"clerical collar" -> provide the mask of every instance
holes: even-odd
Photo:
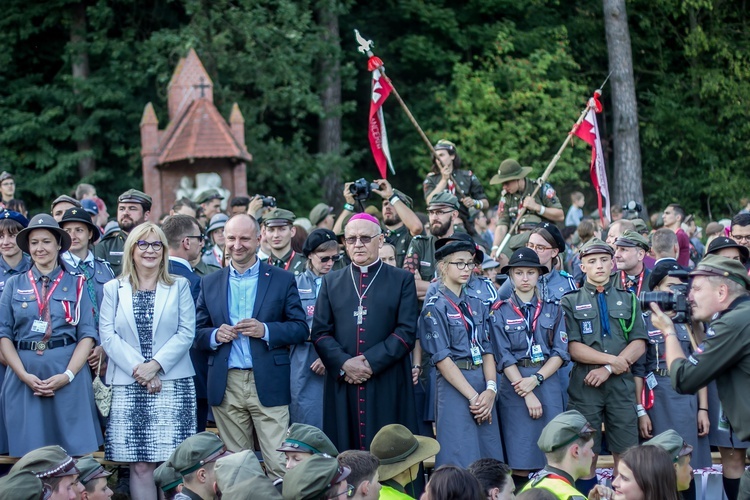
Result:
[[[378,257],[378,259],[371,264],[370,264],[366,266],[360,266],[352,262],[352,267],[357,270],[361,273],[366,273],[375,271],[378,268],[381,263],[380,259]]]

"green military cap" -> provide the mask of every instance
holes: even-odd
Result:
[[[643,236],[637,232],[629,230],[624,230],[621,234],[615,241],[615,246],[628,247],[639,247],[647,251],[650,249],[650,245],[648,239]]]
[[[646,223],[643,219],[639,218],[635,218],[630,220],[634,224],[636,232],[641,233],[639,234],[645,235],[649,233],[649,231],[648,227]]]
[[[49,488],[45,489],[41,480],[32,471],[20,471],[12,472],[6,476],[0,478],[0,500],[38,500],[42,499],[46,500],[51,498],[52,492]]]
[[[292,225],[296,217],[293,212],[277,207],[264,215],[261,222],[268,227],[275,227],[279,226]]]
[[[206,464],[214,461],[228,454],[226,447],[219,437],[215,434],[211,432],[202,432],[189,437],[180,444],[173,453],[170,459],[170,464],[179,473],[184,476],[201,468]]]
[[[152,198],[143,192],[135,189],[130,189],[121,194],[118,198],[118,203],[134,203],[142,205],[142,206],[145,211],[149,211],[152,205]]]
[[[459,204],[458,200],[456,196],[447,191],[441,191],[433,196],[430,201],[428,205],[428,209],[434,206],[438,205],[447,206],[455,210],[459,210]]]
[[[226,490],[219,488],[222,494],[222,498],[234,500],[279,500],[283,498],[272,481],[264,475],[260,475],[242,481],[229,486]]]
[[[446,150],[452,153],[456,153],[456,147],[454,143],[445,139],[441,139],[435,144],[434,149],[435,151],[442,150]]]
[[[490,183],[491,185],[500,184],[513,180],[517,180],[526,178],[533,168],[529,167],[522,167],[519,162],[514,159],[505,159],[500,165],[498,169],[498,173],[491,178]]]
[[[539,449],[545,453],[550,453],[554,451],[570,444],[580,437],[586,439],[594,434],[596,430],[592,427],[581,413],[575,410],[571,410],[562,413],[553,418],[544,428],[537,442]]]
[[[80,458],[76,462],[76,466],[80,472],[79,480],[84,486],[91,481],[95,479],[107,477],[112,475],[91,455]]]
[[[238,482],[244,481],[258,475],[264,475],[263,470],[255,453],[251,450],[244,450],[244,451],[232,454],[217,460],[214,468],[216,480],[220,490],[224,491],[230,486]]]
[[[339,483],[349,476],[351,470],[347,467],[340,465],[337,459],[329,456],[321,455],[315,455],[286,473],[284,480],[282,493],[285,500],[316,500],[333,485]]]
[[[747,289],[750,289],[750,279],[744,266],[738,261],[725,257],[713,254],[708,254],[700,261],[696,267],[690,274],[690,276],[713,276],[724,277],[742,285]]]
[[[330,206],[324,203],[319,203],[310,211],[309,215],[309,219],[312,225],[315,226],[324,220],[327,216],[333,212],[333,207]]]
[[[154,480],[157,486],[165,493],[175,488],[183,483],[183,478],[171,465],[168,460],[156,468],[154,472]]]
[[[403,202],[411,209],[413,209],[413,199],[401,191],[394,188],[393,192],[395,196],[396,196]]]
[[[675,463],[680,457],[688,455],[693,452],[693,447],[685,441],[675,430],[671,429],[661,433],[642,444],[645,445],[652,445],[665,449]]]
[[[224,197],[219,190],[211,188],[213,189],[208,189],[200,193],[200,195],[196,198],[195,202],[199,204],[206,203],[212,200],[216,199],[223,200]]]
[[[533,229],[543,221],[538,215],[532,213],[526,212],[522,217],[518,225],[519,229],[529,230]]]
[[[60,195],[53,201],[51,205],[50,212],[54,211],[54,207],[60,203],[67,203],[71,204],[76,207],[83,209],[81,203],[77,200],[67,195]]]
[[[288,430],[284,441],[281,447],[276,451],[287,452],[300,452],[316,454],[326,454],[333,457],[338,456],[339,452],[330,440],[319,428],[306,424],[294,423]]]
[[[23,471],[30,471],[36,474],[40,478],[60,477],[79,474],[74,459],[68,455],[64,449],[56,445],[52,445],[33,450],[24,455],[12,468],[10,472]]]
[[[607,243],[602,240],[598,238],[593,238],[588,241],[580,248],[579,253],[579,257],[582,258],[587,255],[604,253],[613,256],[615,251]]]

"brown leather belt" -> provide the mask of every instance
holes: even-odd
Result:
[[[459,369],[468,370],[473,370],[478,369],[482,367],[482,365],[475,365],[472,360],[468,359],[459,359],[453,361]]]
[[[533,362],[529,359],[522,359],[517,362],[518,367],[519,366],[526,367],[535,367],[539,368],[543,366],[544,365],[544,361],[538,362]]]

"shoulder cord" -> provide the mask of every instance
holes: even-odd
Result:
[[[631,311],[632,311],[629,325],[625,326],[625,322],[622,318],[618,319],[620,325],[624,335],[626,341],[629,341],[629,334],[632,330],[634,326],[636,315],[636,295],[631,292],[632,303],[631,304]]]

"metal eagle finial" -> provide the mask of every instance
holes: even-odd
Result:
[[[371,50],[371,49],[374,44],[371,40],[367,40],[363,38],[357,29],[354,30],[356,39],[359,44],[358,51],[364,54],[368,54]]]

